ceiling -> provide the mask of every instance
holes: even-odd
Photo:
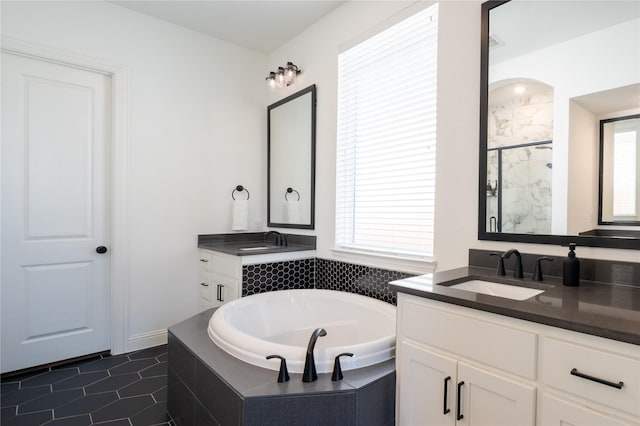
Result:
[[[268,54],[299,34],[321,18],[345,2],[324,0],[285,1],[203,0],[198,1],[184,0],[160,0],[150,1],[129,0],[125,1],[111,1],[111,3],[163,20],[260,52]]]
[[[640,17],[640,2],[636,0],[629,0],[617,1],[613,0],[565,1],[543,1],[515,0],[491,10],[490,15],[490,31],[493,37],[503,44],[491,49],[491,63],[495,64],[542,48],[578,37],[611,26]]]

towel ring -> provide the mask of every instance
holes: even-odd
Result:
[[[248,190],[241,185],[237,185],[235,189],[232,192],[232,199],[235,200],[235,195],[234,195],[236,191],[240,192],[245,191],[247,194],[247,201],[250,197],[250,194]]]
[[[294,192],[297,194],[297,200],[295,201],[300,201],[300,195],[298,191],[290,187],[288,188],[287,189],[285,195],[285,200],[288,201],[288,194],[290,194]]]

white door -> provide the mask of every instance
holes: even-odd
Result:
[[[110,320],[109,253],[99,254],[96,250],[100,245],[109,248],[109,160],[111,117],[111,80],[109,76],[59,64],[3,53],[2,58],[1,245],[1,371],[7,372],[110,349]]]

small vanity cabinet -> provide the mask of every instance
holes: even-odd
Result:
[[[208,250],[200,249],[199,298],[199,305],[200,309],[207,309],[220,306],[224,303],[241,297],[242,283],[242,260],[240,257],[223,254]]]
[[[397,425],[561,425],[565,424],[596,425],[640,425],[640,346],[565,330],[398,292],[397,355]]]

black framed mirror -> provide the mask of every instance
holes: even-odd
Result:
[[[599,210],[598,225],[640,226],[640,114],[600,120],[599,133],[600,140],[599,159]]]
[[[640,232],[622,223],[612,226],[599,223],[599,121],[613,117],[640,113],[640,3],[596,1],[555,2],[513,0],[484,2],[482,6],[478,239],[487,240],[567,245],[570,241],[585,246],[640,249]],[[566,20],[571,15],[571,26]]]
[[[268,106],[268,120],[267,124],[268,138],[268,170],[267,223],[269,227],[276,227],[306,229],[314,229],[315,215],[315,157],[316,135],[316,86],[312,85]]]

